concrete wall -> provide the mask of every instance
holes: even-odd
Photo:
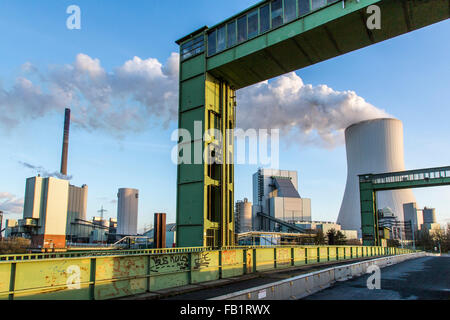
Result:
[[[327,288],[337,281],[344,281],[352,278],[361,276],[365,274],[370,266],[375,265],[381,268],[405,261],[411,259],[422,257],[427,254],[423,252],[386,257],[324,269],[319,271],[309,273],[276,282],[217,297],[209,300],[297,300]]]
[[[67,224],[66,229],[69,234],[75,235],[76,229],[71,227],[71,223],[78,219],[86,220],[87,212],[88,185],[84,185],[81,187],[77,187],[69,184],[68,208],[67,211],[68,212],[67,217]]]
[[[40,215],[42,199],[44,193],[43,186],[43,177],[31,177],[26,179],[26,187],[25,192],[24,207],[23,218],[34,218],[39,219]]]
[[[43,230],[45,234],[58,235],[66,235],[67,206],[68,204],[68,199],[69,181],[50,177],[46,178],[47,184],[43,216]]]

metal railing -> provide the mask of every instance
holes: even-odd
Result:
[[[394,255],[412,252],[412,250],[393,248],[353,246],[297,246],[249,247],[243,246],[218,249],[204,248],[183,248],[121,251],[115,252],[98,252],[83,256],[79,253],[71,254],[39,254],[41,258],[29,259],[28,255],[14,256],[15,260],[0,260],[0,299],[108,299],[134,295],[192,284],[233,277],[270,270],[336,261],[341,261],[369,257]]]

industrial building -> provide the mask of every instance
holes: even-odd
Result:
[[[38,176],[27,179],[26,184],[23,219],[19,221],[19,231],[31,235],[31,245],[35,248],[64,248],[66,245],[66,232],[69,195],[69,181],[50,177],[45,178]]]
[[[410,225],[411,231],[415,233],[420,230],[423,223],[423,210],[417,208],[417,206],[415,202],[411,202],[413,203],[407,203],[403,204],[404,219],[405,225]],[[411,234],[411,236],[406,238],[408,238],[408,240],[413,240],[414,234]]]
[[[236,202],[235,219],[235,233],[239,233],[248,232],[253,230],[252,215],[252,203],[248,201],[247,197],[246,199],[245,197],[243,201],[239,200]]]
[[[138,204],[139,192],[137,189],[125,188],[119,188],[117,195],[118,199],[117,214],[117,234],[124,236],[137,235],[138,213]]]
[[[176,224],[174,223],[169,223],[171,224],[166,224],[165,231],[166,229],[165,239],[166,244],[166,248],[171,248],[175,246],[176,232]],[[153,239],[154,237],[154,227],[150,230],[146,231],[143,235],[144,236],[150,238],[148,239]]]
[[[82,187],[77,187],[69,184],[69,192],[67,214],[67,223],[66,228],[68,237],[73,237],[77,235],[76,229],[71,226],[79,220],[86,221],[87,211],[88,185],[82,185]]]
[[[411,225],[408,221],[407,225],[405,222],[399,220],[398,218],[391,208],[385,206],[385,208],[378,210],[378,225],[380,230],[384,230],[383,233],[388,232],[388,239],[393,239],[402,241],[407,240],[412,237]]]
[[[262,220],[257,214],[261,213],[286,222],[303,221],[311,221],[311,200],[307,198],[302,198],[298,191],[298,176],[296,171],[269,169],[259,169],[253,176],[253,206],[252,210],[253,222],[253,230],[276,231],[276,222],[271,222],[263,226],[261,222]]]
[[[358,239],[358,235],[356,230],[344,230],[340,224],[334,222],[326,221],[314,221],[306,222],[298,221],[294,224],[303,228],[306,230],[309,230],[317,232],[317,231],[321,230],[325,236],[329,231],[333,229],[336,231],[341,231],[341,233],[345,235],[347,240],[354,240]]]
[[[428,224],[436,223],[437,222],[436,217],[436,213],[434,208],[430,208],[424,207],[423,211],[422,209],[423,215],[423,223]]]
[[[347,158],[347,181],[344,195],[337,221],[344,229],[351,230],[357,230],[361,238],[361,214],[359,184],[358,175],[371,173],[372,174],[401,171],[405,170],[404,159],[403,132],[403,126],[401,121],[397,119],[387,118],[383,118],[359,122],[351,125],[345,130],[345,135]],[[415,202],[415,198],[411,189],[383,191],[377,193],[377,207],[382,209],[388,207],[399,221],[404,221],[403,204],[408,203]]]

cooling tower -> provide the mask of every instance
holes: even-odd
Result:
[[[337,222],[341,224],[343,230],[357,230],[360,238],[361,236],[361,224],[360,201],[359,184],[358,175],[370,173],[374,174],[381,173],[401,171],[405,170],[404,161],[403,132],[403,126],[401,120],[384,118],[364,121],[351,125],[346,129],[345,134],[347,157],[347,181],[343,199]],[[403,203],[416,202],[413,192],[409,189],[401,189],[403,190],[383,191],[377,193],[377,208],[380,209],[387,207],[391,208],[399,220],[403,221]]]
[[[138,204],[138,189],[122,188],[118,192],[117,197],[118,195],[117,228],[117,234],[122,235],[136,235],[137,233]]]

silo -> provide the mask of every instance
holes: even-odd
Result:
[[[437,222],[436,217],[435,209],[433,208],[427,208],[426,206],[423,210],[423,222],[426,223],[435,223]]]
[[[122,235],[136,235],[137,233],[138,202],[138,196],[139,192],[137,189],[125,188],[119,188],[117,196],[118,196],[117,227],[117,234]]]
[[[252,203],[248,201],[247,197],[246,199],[245,197],[244,201],[239,201],[236,203],[237,207],[236,209],[237,211],[238,221],[236,222],[240,225],[238,225],[238,229],[239,233],[248,232],[248,231],[252,231]]]
[[[345,136],[347,156],[347,181],[344,195],[337,222],[342,225],[342,229],[349,230],[357,230],[360,237],[361,235],[361,222],[360,201],[359,184],[358,175],[370,173],[372,174],[401,171],[405,170],[404,161],[403,130],[403,126],[401,121],[397,119],[387,118],[368,120],[356,123],[348,127],[345,131]],[[403,204],[406,203],[416,202],[413,192],[409,189],[401,189],[403,190],[382,191],[377,193],[377,208],[382,209],[387,207],[391,208],[399,220],[404,221],[403,214]]]

